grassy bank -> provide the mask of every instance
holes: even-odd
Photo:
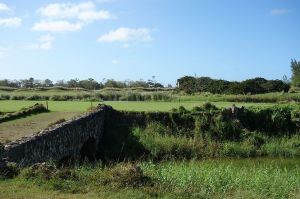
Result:
[[[167,160],[185,160],[209,158],[222,158],[226,157],[239,158],[262,157],[300,158],[300,134],[275,136],[268,136],[260,132],[239,131],[238,138],[230,136],[226,137],[216,137],[209,131],[201,133],[182,128],[175,132],[169,128],[165,127],[158,123],[149,123],[146,128],[136,127],[132,129],[127,129],[123,126],[112,129],[104,135],[101,152],[100,156],[108,161],[113,160],[133,160],[142,158],[147,160],[150,159],[158,161]]]
[[[229,109],[219,109],[211,104],[206,104],[201,107],[196,107],[190,111],[183,108],[178,109],[171,112],[120,112],[112,110],[107,113],[106,124],[106,130],[102,140],[103,153],[102,156],[108,159],[118,159],[129,158],[133,159],[143,157],[157,160],[172,159],[198,159],[210,157],[258,157],[262,156],[283,157],[300,157],[299,111],[296,107],[284,106],[276,106],[268,108],[256,108],[238,109],[242,111],[233,114]]]
[[[0,180],[0,198],[72,198],[186,198],[298,198],[300,195],[300,184],[299,159],[221,159],[219,160],[187,161],[170,161],[158,163],[148,162],[125,163],[109,166],[105,166],[101,164],[77,166],[71,168],[57,169],[52,166],[44,166],[37,169],[24,169],[19,176],[14,179],[6,180]]]

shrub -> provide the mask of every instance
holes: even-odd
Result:
[[[44,98],[42,96],[36,95],[30,95],[32,96],[28,96],[27,95],[26,100],[33,100],[38,101],[36,100],[41,100]]]
[[[0,161],[0,164],[4,164],[2,165],[0,165],[0,179],[8,179],[13,178],[18,175],[20,171],[16,164],[14,163],[1,163]]]
[[[214,104],[207,102],[203,104],[203,109],[206,110],[218,110],[218,109]]]
[[[54,95],[50,97],[50,100],[55,101],[66,101],[78,99],[78,96],[66,95]]]
[[[60,96],[58,95],[54,95],[50,97],[50,100],[55,101],[59,101],[60,100]]]
[[[196,106],[192,108],[191,113],[195,113],[194,114],[203,112],[203,108],[198,106]]]
[[[0,100],[9,100],[10,99],[10,95],[6,95],[2,94],[0,96]]]
[[[178,112],[182,114],[187,113],[188,113],[188,110],[184,108],[186,107],[181,106],[178,108]]]
[[[9,99],[14,100],[22,100],[26,99],[26,96],[11,96],[11,98]]]
[[[143,171],[140,166],[131,164],[123,164],[121,163],[116,166],[108,170],[108,174],[106,180],[105,178],[106,183],[112,184],[113,186],[120,187],[140,187],[153,184],[152,180],[149,176],[145,175]]]
[[[239,118],[243,126],[251,131],[253,131],[257,130],[266,134],[266,135],[275,136],[281,134],[286,134],[286,135],[295,133],[296,131],[296,126],[291,116],[292,112],[292,108],[287,106],[273,106],[275,107],[263,108],[250,108],[239,114]]]

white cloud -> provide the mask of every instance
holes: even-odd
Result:
[[[149,42],[153,40],[152,36],[151,38],[150,30],[146,28],[142,28],[134,29],[122,27],[115,30],[113,30],[99,37],[98,40],[100,42],[119,42],[126,43],[122,46],[127,47],[131,46],[130,45],[130,43]]]
[[[72,32],[80,30],[82,28],[83,24],[79,23],[71,23],[68,21],[43,21],[36,23],[32,28],[33,30],[38,31],[58,32],[60,33],[67,32]]]
[[[30,48],[37,49],[48,50],[52,48],[54,40],[54,39],[55,38],[50,35],[45,35],[41,36],[38,40],[39,42],[38,44],[34,44],[29,46]]]
[[[9,27],[17,27],[21,26],[22,22],[22,19],[18,17],[10,17],[8,18],[0,18],[0,26]],[[0,13],[3,12],[11,11],[11,7],[10,9],[6,4],[0,2]]]
[[[290,11],[286,9],[272,9],[270,13],[270,14],[274,16],[277,15],[283,15],[288,13]]]
[[[116,1],[114,0],[96,0],[97,3],[110,3]]]
[[[88,22],[96,20],[105,20],[113,18],[113,16],[109,11],[101,10],[96,10],[96,5],[92,2],[83,2],[81,3],[76,4],[68,3],[61,3],[49,4],[45,7],[41,7],[38,12],[44,17],[50,19],[76,19],[82,21],[88,21]]]
[[[111,63],[114,65],[120,64],[119,63],[119,61],[117,59],[113,59]]]
[[[112,19],[113,17],[109,12],[104,10],[99,10],[101,11],[93,11],[83,12],[78,15],[78,19],[84,22],[91,22],[97,20],[105,20]]]
[[[19,27],[22,23],[22,19],[18,17],[14,17],[10,18],[0,18],[0,26],[11,27]]]
[[[0,3],[0,12],[6,11],[10,11],[11,10],[6,4],[2,3]]]
[[[75,4],[73,3],[57,3],[49,4],[39,9],[38,12],[42,17],[41,21],[33,25],[32,29],[36,31],[61,32],[72,32],[81,30],[85,25],[94,21],[101,20],[107,20],[115,17],[108,11],[104,10],[97,10],[95,4],[91,1],[88,2],[83,2]]]
[[[74,18],[82,11],[90,10],[93,6],[94,5],[90,2],[86,2],[88,3],[80,3],[76,5],[74,4],[61,4],[57,3],[53,4],[48,4],[47,6],[39,8],[39,12],[42,16],[50,18],[66,18],[64,19],[70,18]]]

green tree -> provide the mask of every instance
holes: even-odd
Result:
[[[292,86],[296,87],[300,87],[300,62],[294,59],[294,60],[291,61],[292,79],[291,77],[291,80]]]
[[[126,88],[126,84],[125,83],[120,81],[116,81],[113,79],[107,79],[105,83],[104,82],[104,87],[107,88]]]
[[[73,79],[71,79],[67,82],[67,86],[71,88],[74,88],[79,87],[79,79],[77,78]]]
[[[98,82],[91,78],[90,78],[86,80],[83,80],[79,81],[79,87],[90,90],[95,90],[100,88],[100,84]]]
[[[42,84],[44,87],[52,87],[54,85],[52,81],[49,79],[45,79]]]
[[[196,90],[196,82],[197,84],[196,78],[195,78],[191,76],[185,76],[183,77],[178,79],[177,82],[177,86],[179,89],[180,90],[184,91],[189,94],[194,93]]]

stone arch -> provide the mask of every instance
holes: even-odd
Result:
[[[80,159],[83,160],[95,161],[96,159],[97,146],[97,142],[96,138],[92,137],[89,137],[83,144],[80,150]]]

